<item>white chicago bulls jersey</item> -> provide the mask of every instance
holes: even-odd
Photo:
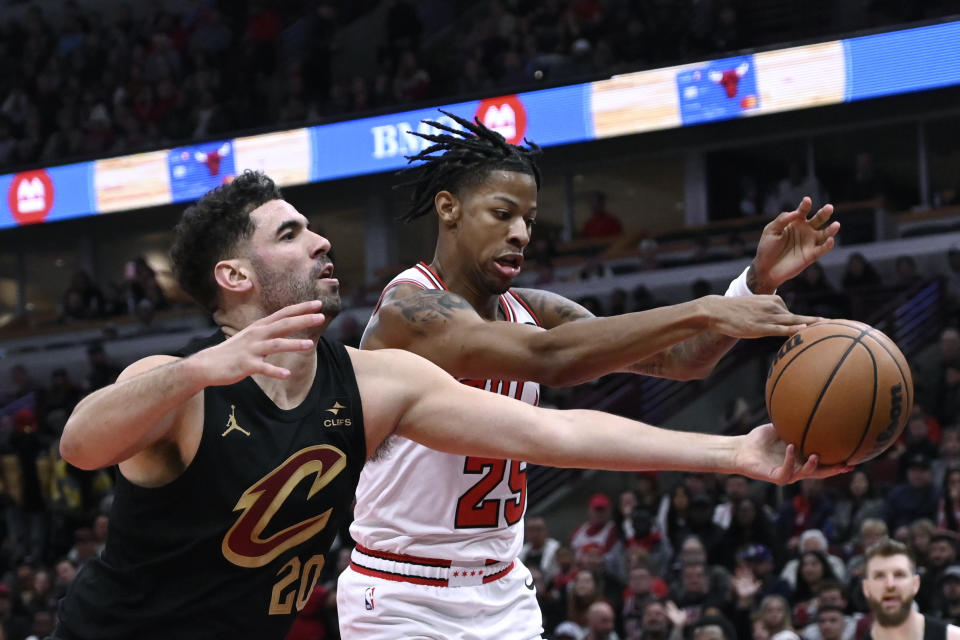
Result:
[[[435,451],[405,438],[395,436],[390,439],[383,457],[364,466],[356,492],[357,502],[351,536],[363,547],[377,551],[458,561],[513,560],[520,552],[523,541],[523,517],[526,506],[526,462],[455,455]],[[537,406],[539,398],[539,383],[503,380],[460,380],[465,384],[512,397]],[[411,284],[427,289],[445,289],[443,282],[427,265],[421,263],[396,276],[384,289],[384,293],[398,284]],[[499,301],[501,313],[508,321],[538,325],[539,321],[523,299],[509,290]],[[379,312],[379,302],[373,313]]]

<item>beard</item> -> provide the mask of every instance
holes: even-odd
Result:
[[[867,603],[874,616],[877,623],[883,627],[896,627],[902,624],[909,616],[911,612],[913,604],[912,599],[906,601],[902,601],[896,609],[891,612],[884,609],[882,600],[877,600],[871,597],[867,596]]]
[[[307,277],[296,277],[284,271],[274,269],[254,256],[252,260],[261,285],[261,304],[266,314],[269,315],[287,306],[316,299],[323,303],[319,313],[323,313],[328,323],[338,315],[342,308],[338,285],[333,290],[324,292],[319,281],[322,271],[329,263],[329,259],[318,261]]]

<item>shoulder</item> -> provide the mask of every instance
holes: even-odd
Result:
[[[350,347],[345,347],[347,354],[351,360],[358,383],[389,379],[397,381],[403,386],[414,388],[420,379],[407,377],[413,374],[429,376],[434,373],[447,377],[451,376],[426,359],[410,351],[394,348],[386,348],[374,350],[357,349]]]
[[[541,321],[544,328],[549,329],[567,322],[594,317],[592,313],[579,304],[559,294],[544,290],[521,288],[516,288],[510,290],[530,307],[533,312]]]
[[[441,289],[424,289],[415,284],[404,283],[395,287],[386,293],[370,322],[362,344],[365,349],[374,349],[386,347],[407,347],[414,341],[430,337],[464,323],[483,321],[467,300],[458,294]]]

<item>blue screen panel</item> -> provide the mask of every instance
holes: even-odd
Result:
[[[168,155],[168,161],[173,202],[178,202],[198,199],[208,191],[227,181],[235,175],[235,157],[232,140],[211,142],[172,149]]]
[[[682,124],[686,125],[735,118],[755,110],[759,107],[759,95],[757,89],[757,76],[752,55],[709,61],[679,71],[676,75],[676,81]]]
[[[852,101],[960,84],[960,21],[900,31],[853,38],[844,41],[848,82],[846,100]]]

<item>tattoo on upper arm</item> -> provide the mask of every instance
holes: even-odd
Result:
[[[391,302],[391,306],[395,306],[403,316],[408,323],[415,325],[427,325],[448,320],[459,310],[472,309],[471,305],[461,296],[447,291],[435,290],[426,290],[413,295],[403,297]]]

